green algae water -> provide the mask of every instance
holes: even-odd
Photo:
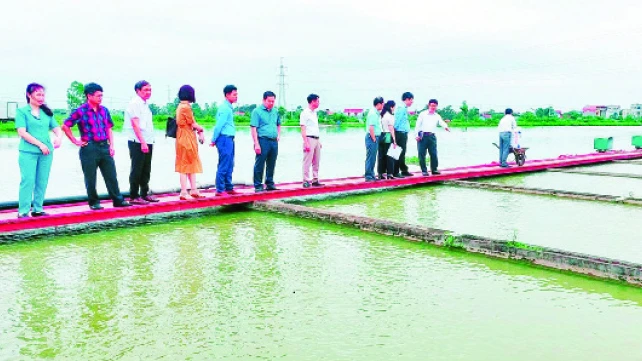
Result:
[[[421,225],[451,231],[462,234],[469,234],[503,240],[510,240],[638,263],[642,262],[642,243],[639,238],[642,233],[642,207],[588,201],[561,199],[552,197],[520,194],[437,185],[400,190],[390,190],[368,195],[352,196],[339,199],[308,203],[313,207],[320,207],[346,213]]]
[[[225,213],[163,224],[0,246],[0,360],[434,360],[642,360],[639,331],[642,320],[642,290],[631,287],[433,247],[328,224],[254,212]],[[378,202],[382,195],[354,200],[391,217],[396,210]],[[423,208],[403,209],[412,220]],[[425,201],[434,196],[426,194],[419,199]]]
[[[534,188],[539,188],[589,193],[622,197],[629,197],[642,198],[642,179],[614,177],[591,176],[556,172],[537,172],[539,173],[521,174],[507,176],[475,179],[476,182],[484,182],[497,183],[510,186],[516,186]],[[578,169],[584,170],[588,170],[592,168],[587,167]]]

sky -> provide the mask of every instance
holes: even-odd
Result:
[[[322,109],[369,108],[377,95],[400,102],[403,91],[413,91],[418,108],[426,104],[430,98],[438,98],[440,105],[458,108],[465,99],[471,108],[502,110],[508,106],[520,111],[551,106],[566,112],[590,104],[619,105],[628,109],[632,103],[642,103],[642,40],[642,1],[624,0],[491,0],[483,2],[456,0],[443,1],[423,0],[390,1],[374,0],[291,0],[261,1],[253,0],[221,1],[113,0],[98,2],[75,0],[5,0],[0,7],[0,13],[7,14],[0,23],[1,45],[0,70],[0,102],[23,101],[26,84],[35,81],[46,86],[49,106],[65,109],[66,90],[72,81],[97,82],[104,87],[104,106],[121,110],[134,94],[133,85],[140,79],[148,80],[153,86],[152,102],[161,105],[174,98],[181,84],[194,85],[198,103],[222,102],[224,85],[235,84],[239,89],[239,104],[261,103],[263,91],[273,90],[288,107],[305,106],[308,93],[320,94]],[[287,84],[284,97],[278,92],[279,59],[283,58]]]

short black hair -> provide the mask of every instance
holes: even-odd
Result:
[[[319,99],[319,95],[313,93],[307,96],[307,101],[309,105],[312,101]]]
[[[226,85],[223,90],[224,95],[227,95],[236,90],[236,91],[238,90],[236,86],[229,84],[231,85]]]
[[[433,103],[438,105],[438,101],[435,99],[430,99],[428,103],[428,104],[432,104]]]
[[[384,101],[383,97],[375,97],[373,101],[373,105],[376,106],[379,104],[383,104],[384,102]]]
[[[193,87],[189,85],[184,85],[179,89],[178,96],[179,100],[182,101],[189,101],[187,102],[195,103],[195,91]]]
[[[414,95],[410,92],[404,92],[402,95],[402,101],[404,101],[408,99],[414,99]]]
[[[506,116],[507,115],[509,115],[513,114],[513,110],[511,108],[507,108],[505,111]]]
[[[93,95],[94,93],[98,91],[103,92],[103,88],[99,85],[96,83],[90,82],[84,86],[84,92],[85,96],[89,95]]]
[[[138,81],[135,85],[135,91],[139,91],[140,90],[144,87],[148,85],[150,85],[150,83],[144,80],[140,80],[142,81]]]
[[[263,100],[267,99],[269,97],[275,97],[276,99],[276,94],[274,92],[270,91],[265,91],[263,95]]]

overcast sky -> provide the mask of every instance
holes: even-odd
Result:
[[[3,55],[0,59],[0,101],[22,100],[27,83],[35,81],[47,86],[47,100],[54,107],[65,107],[65,90],[73,80],[99,83],[105,88],[105,106],[121,109],[133,94],[133,83],[144,78],[153,85],[152,103],[163,104],[174,98],[181,84],[194,85],[198,103],[222,101],[222,87],[230,82],[238,86],[240,104],[259,103],[264,90],[278,91],[277,78],[280,57],[284,57],[287,77],[286,100],[289,109],[303,104],[310,91],[321,95],[322,108],[338,109],[371,107],[372,98],[379,95],[399,101],[402,91],[413,91],[417,103],[425,104],[429,98],[458,107],[463,100],[484,110],[511,107],[522,110],[549,105],[561,110],[580,109],[587,104],[618,104],[627,109],[631,103],[642,103],[642,72],[640,62],[642,54],[642,2],[631,0],[494,0],[482,2],[466,0],[433,1],[329,0],[222,1],[113,0],[92,2],[77,0],[2,0],[0,30]]]

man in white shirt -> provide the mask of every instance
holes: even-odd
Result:
[[[310,94],[307,98],[308,108],[304,109],[300,115],[300,121],[301,133],[303,140],[303,187],[307,188],[311,186],[322,186],[318,179],[320,156],[322,146],[319,140],[320,133],[319,129],[317,111],[319,104],[319,96],[315,94]],[[310,167],[312,167],[312,180],[309,175]]]
[[[151,85],[146,81],[142,80],[135,84],[136,95],[129,103],[124,114],[124,119],[123,130],[128,136],[128,144],[131,162],[131,168],[129,180],[130,184],[130,204],[141,205],[160,201],[149,193],[149,183],[151,172],[151,167],[154,139],[153,117],[147,101],[151,96]]]
[[[507,108],[505,112],[505,116],[501,119],[498,126],[499,136],[500,167],[506,168],[510,167],[507,163],[507,159],[510,152],[512,137],[513,133],[517,127],[516,121],[513,115],[513,111],[511,108]]]
[[[415,128],[415,134],[417,142],[419,161],[423,176],[428,176],[425,157],[427,150],[430,157],[430,165],[432,174],[436,175],[440,174],[437,168],[438,166],[437,141],[435,133],[438,125],[442,127],[447,131],[450,132],[447,122],[442,119],[440,115],[436,112],[438,104],[437,99],[430,99],[428,105],[428,109],[422,112],[418,117]]]

